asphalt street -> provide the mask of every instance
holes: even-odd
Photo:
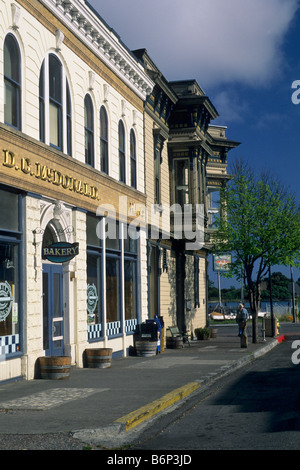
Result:
[[[264,342],[261,336],[258,343],[253,344],[249,335],[248,348],[241,348],[240,341],[237,335],[237,326],[219,325],[217,337],[206,341],[194,341],[180,349],[166,349],[162,353],[152,357],[142,357],[132,356],[121,359],[113,359],[111,369],[72,369],[69,380],[35,380],[4,384],[0,385],[0,449],[48,449],[52,450],[75,449],[79,450],[86,446],[97,448],[115,448],[130,444],[135,441],[141,432],[154,423],[156,418],[164,414],[171,414],[174,410],[201,392],[205,386],[222,379],[281,345],[278,339],[268,337]],[[298,324],[283,324],[281,334],[291,331],[295,336],[300,330]],[[251,335],[251,328],[247,328]]]

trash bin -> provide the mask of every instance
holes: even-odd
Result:
[[[153,333],[154,335],[156,331],[157,345],[157,352],[160,353],[161,351],[161,335],[162,327],[161,322],[158,316],[155,316],[154,319],[152,319],[146,320],[146,325],[144,328],[146,331],[150,324],[153,330]],[[143,328],[143,323],[142,326]]]
[[[158,342],[158,329],[156,323],[147,323],[145,322],[138,325],[135,332],[135,341],[134,339],[135,347],[135,351],[137,356],[152,356],[157,354],[158,350],[157,346]]]

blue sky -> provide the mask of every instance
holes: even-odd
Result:
[[[291,85],[298,80],[300,89],[300,0],[192,0],[154,0],[147,2],[135,0],[89,0],[91,4],[131,50],[145,48],[167,80],[196,79],[217,108],[220,117],[211,124],[227,125],[227,137],[242,144],[230,153],[230,159],[243,158],[258,172],[267,171],[275,176],[300,200],[300,104],[293,104],[292,97],[296,90]],[[295,279],[300,277],[300,271],[294,270]],[[224,287],[234,282],[224,280]],[[289,275],[289,270],[283,270],[284,274]]]

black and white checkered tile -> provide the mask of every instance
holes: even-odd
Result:
[[[19,341],[20,341],[18,333],[17,335],[4,336],[0,337],[0,356],[4,356],[6,355],[15,353],[19,351],[20,347]]]

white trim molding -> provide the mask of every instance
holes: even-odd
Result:
[[[95,55],[99,58],[127,85],[143,100],[150,94],[154,86],[154,84],[145,72],[144,68],[140,62],[136,60],[132,54],[121,41],[117,34],[105,24],[97,14],[86,4],[84,0],[40,0],[65,26],[84,42]]]

